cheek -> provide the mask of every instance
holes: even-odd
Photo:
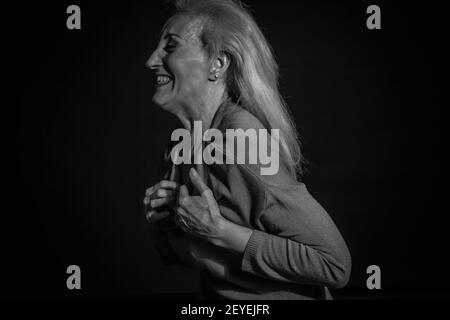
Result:
[[[205,83],[208,79],[207,66],[203,60],[195,59],[185,59],[179,61],[177,70],[180,71],[176,75],[179,86],[181,90],[189,92],[197,91],[205,87]]]

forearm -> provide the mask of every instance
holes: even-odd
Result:
[[[250,239],[242,260],[242,270],[249,273],[267,278],[283,281],[326,286],[332,288],[341,288],[348,282],[351,266],[351,260],[346,246],[342,246],[340,250],[328,250],[325,246],[319,248],[301,243],[290,239],[284,238],[259,231],[255,231]]]
[[[241,257],[243,271],[266,278],[282,281],[321,285],[336,288],[342,287],[347,283],[351,266],[350,256],[345,245],[341,246],[342,250],[338,252],[327,253],[317,249],[289,239],[276,236],[260,231],[255,231],[233,223],[225,219],[221,224],[221,236],[210,240],[213,244]]]
[[[211,242],[215,245],[235,254],[240,256],[244,254],[247,244],[251,236],[253,231],[247,227],[241,226],[225,219],[221,219],[219,227],[220,233],[219,237],[212,239]]]

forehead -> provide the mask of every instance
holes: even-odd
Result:
[[[162,37],[165,37],[166,34],[171,33],[175,34],[179,36],[185,40],[190,42],[191,41],[199,40],[199,36],[202,29],[202,19],[198,17],[194,17],[187,15],[176,15],[170,19],[166,24],[163,30]]]

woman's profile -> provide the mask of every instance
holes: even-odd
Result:
[[[351,269],[351,259],[346,243],[330,217],[320,204],[312,197],[301,180],[303,158],[294,122],[278,88],[278,68],[269,44],[249,12],[240,1],[228,0],[174,0],[175,13],[164,25],[159,43],[146,64],[156,75],[156,91],[153,98],[155,104],[176,116],[184,129],[193,132],[195,122],[201,122],[204,132],[214,129],[224,134],[224,145],[232,143],[225,135],[226,130],[279,130],[279,167],[275,174],[263,175],[261,170],[264,165],[261,161],[224,163],[174,163],[172,142],[164,154],[164,168],[160,181],[146,191],[144,201],[147,219],[151,227],[157,248],[164,262],[168,264],[182,264],[201,271],[201,296],[207,299],[332,299],[328,288],[341,288],[347,284]],[[242,150],[244,160],[253,157],[250,138],[247,147]],[[204,148],[210,143],[203,141]]]

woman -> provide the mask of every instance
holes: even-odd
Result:
[[[277,66],[269,45],[250,14],[237,0],[188,0],[175,2],[176,13],[164,26],[160,42],[147,63],[157,76],[157,88],[153,99],[156,104],[177,116],[186,130],[194,131],[194,121],[201,121],[203,130],[214,129],[224,132],[228,129],[279,129],[279,171],[273,175],[261,175],[262,162],[238,164],[174,164],[170,146],[165,155],[165,171],[161,181],[146,191],[144,202],[148,219],[153,229],[158,250],[166,263],[180,263],[202,270],[202,294],[206,298],[243,299],[332,299],[327,288],[341,288],[348,282],[351,266],[350,256],[345,242],[327,213],[312,197],[297,177],[301,176],[301,154],[295,126],[279,93]],[[245,154],[246,161],[253,155],[247,148]]]

